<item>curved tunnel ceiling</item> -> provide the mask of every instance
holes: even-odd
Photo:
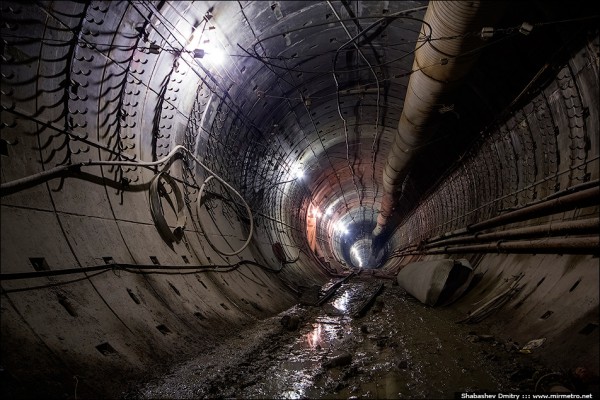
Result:
[[[385,151],[378,151],[390,145],[398,123],[414,50],[425,8],[425,3],[397,3],[386,9],[382,3],[361,3],[357,11],[355,5],[331,5],[327,3],[282,2],[280,3],[216,4],[211,13],[215,33],[222,34],[223,51],[231,55],[214,71],[241,83],[230,103],[234,109],[243,104],[243,112],[251,122],[241,122],[247,135],[269,146],[270,155],[266,156],[263,149],[250,143],[247,164],[253,166],[242,172],[243,185],[266,190],[270,187],[277,190],[273,200],[286,208],[309,207],[308,212],[317,216],[318,236],[329,238],[339,259],[348,260],[345,236],[361,237],[369,230],[350,232],[349,227],[357,229],[376,218]],[[264,192],[254,205],[260,209],[278,209]],[[372,28],[357,40],[366,50],[357,51],[350,39],[367,27]],[[240,21],[242,26],[220,24],[220,15],[225,14],[224,20],[230,20],[229,13],[235,13],[232,19]],[[295,184],[303,200],[288,198],[286,191]],[[219,134],[231,136],[238,126],[233,124]],[[290,184],[277,185],[295,178]]]
[[[37,57],[56,69],[39,71],[49,78],[32,91],[26,77],[3,70],[3,79],[14,85],[11,93],[2,93],[5,112],[32,118],[38,124],[50,123],[55,130],[69,132],[70,139],[54,148],[47,165],[68,164],[93,158],[87,153],[94,143],[102,143],[101,158],[111,160],[156,160],[166,156],[177,145],[184,145],[241,194],[256,215],[280,223],[274,241],[285,242],[284,236],[295,238],[296,244],[352,266],[376,267],[369,245],[381,203],[383,166],[399,124],[416,48],[428,41],[452,41],[458,37],[419,36],[428,2],[413,1],[306,2],[302,1],[214,2],[137,1],[76,3],[44,2],[27,6],[3,2],[3,55],[26,65]],[[535,16],[541,6],[515,4],[495,29],[495,37],[482,42],[477,50],[482,59],[452,103],[438,105],[443,127],[421,152],[403,186],[412,188],[400,201],[398,210],[405,213],[479,133],[498,116],[542,66],[560,37],[552,24],[538,26],[542,35],[519,33],[520,24]],[[169,172],[184,183],[184,198],[189,203],[197,195],[201,181],[210,175],[184,154],[184,169]],[[140,170],[120,167],[107,173],[125,185],[139,180]],[[57,94],[55,104],[39,104],[36,93],[56,93],[56,84],[69,88],[68,98]],[[239,203],[235,196],[213,181],[208,189]],[[544,8],[550,18],[557,16],[556,6]],[[494,82],[509,78],[513,84],[505,87]],[[459,36],[479,36],[480,28]],[[39,108],[51,110],[39,121]],[[172,214],[168,223],[177,225]],[[45,20],[45,26],[33,21]],[[42,48],[36,38],[43,38]]]

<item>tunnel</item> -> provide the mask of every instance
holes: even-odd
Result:
[[[3,398],[460,398],[459,392],[559,392],[597,396],[599,365],[599,58],[598,11],[590,2],[366,1],[1,1],[1,373]],[[401,281],[408,270],[421,277],[432,264],[469,265],[469,279],[443,288],[439,298],[450,299],[450,287],[465,286],[448,304],[425,304],[414,294],[420,281]],[[447,280],[459,278],[452,268]]]

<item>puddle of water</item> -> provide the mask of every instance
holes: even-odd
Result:
[[[467,388],[497,389],[487,367],[477,364],[478,352],[449,317],[436,310],[408,302],[392,286],[385,289],[378,299],[383,306],[368,312],[361,318],[350,317],[374,289],[372,282],[353,281],[344,284],[326,305],[341,312],[331,314],[325,306],[318,308],[297,308],[286,311],[298,316],[304,321],[296,332],[280,330],[278,315],[269,331],[273,334],[254,337],[250,335],[239,341],[237,353],[231,345],[226,346],[223,351],[215,354],[215,363],[222,361],[223,367],[231,366],[230,370],[222,369],[210,376],[206,368],[191,378],[202,377],[200,393],[210,397],[273,398],[294,399],[309,398],[441,398]],[[341,353],[351,353],[351,361],[338,365],[327,364]],[[263,337],[261,344],[250,351],[248,346]],[[175,387],[182,387],[181,378],[171,384]],[[244,361],[244,371],[239,370],[240,359]],[[230,361],[226,361],[230,354],[235,355]],[[206,383],[208,375],[213,380]]]
[[[349,290],[345,290],[342,295],[337,298],[337,299],[333,301],[332,305],[336,308],[343,312],[347,312],[348,310],[348,305],[350,298],[350,292]]]
[[[272,383],[264,390],[262,395],[269,397],[276,393],[278,398],[287,399],[297,399],[304,398],[306,390],[311,386],[315,368],[314,363],[288,363],[284,362],[278,367],[278,371],[272,374],[269,380]]]
[[[337,346],[340,341],[340,336],[343,337],[345,330],[346,332],[349,328],[346,323],[341,322],[339,318],[331,317],[322,317],[319,322],[313,323],[310,331],[304,335],[304,340],[300,340],[304,344],[304,348],[315,350],[328,349]]]
[[[314,349],[318,347],[316,346],[321,346],[322,348],[321,342],[322,344],[322,326],[319,322],[313,330],[306,335],[307,341],[309,348]]]
[[[381,398],[390,399],[406,397],[410,394],[412,398],[416,393],[410,390],[411,383],[408,377],[399,375],[398,373],[388,373],[379,377],[373,377],[368,380],[362,380],[359,385],[354,384],[344,388],[336,395],[336,398]],[[421,397],[417,395],[416,397]]]

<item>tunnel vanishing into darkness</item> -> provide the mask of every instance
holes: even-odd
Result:
[[[3,393],[18,396],[72,394],[73,375],[80,376],[80,397],[111,397],[158,365],[169,364],[193,355],[234,329],[277,314],[295,304],[305,289],[353,273],[392,279],[409,262],[445,258],[467,258],[482,277],[461,307],[490,298],[517,274],[524,288],[492,317],[498,333],[523,341],[547,337],[543,358],[568,368],[583,366],[598,375],[599,48],[598,14],[589,2],[570,2],[274,1],[140,1],[75,1],[1,2],[1,174],[1,341]]]

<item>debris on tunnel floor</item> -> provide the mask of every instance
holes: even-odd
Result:
[[[431,306],[438,305],[447,305],[451,303],[461,296],[468,287],[473,277],[473,270],[469,262],[464,259],[455,260],[447,259],[425,261],[409,263],[401,269],[397,276],[398,284],[408,292],[423,303]]]
[[[549,383],[546,374],[555,372],[538,363],[536,355],[519,353],[519,343],[505,342],[484,332],[473,331],[471,327],[456,323],[458,312],[450,307],[434,308],[425,306],[388,280],[354,278],[340,285],[335,295],[321,307],[298,304],[278,315],[264,320],[229,337],[218,346],[174,368],[165,376],[155,377],[126,394],[126,398],[416,398],[453,398],[455,392],[464,391],[534,390],[535,386],[552,384],[573,387],[565,377],[558,376]],[[360,318],[352,318],[356,311],[377,292],[377,302]]]
[[[501,308],[513,297],[521,290],[522,286],[517,285],[524,275],[520,274],[513,277],[513,283],[506,289],[474,310],[470,312],[467,317],[458,322],[462,323],[472,324],[480,322]]]

